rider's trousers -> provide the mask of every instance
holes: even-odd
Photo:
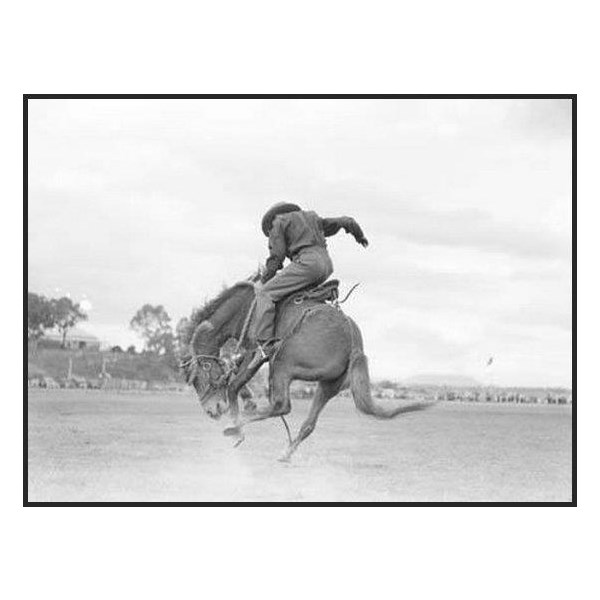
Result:
[[[253,324],[253,339],[259,343],[263,343],[274,337],[275,313],[275,303],[292,293],[301,290],[312,284],[317,285],[325,281],[333,273],[333,266],[327,250],[317,246],[302,249],[290,263],[262,286],[257,287],[256,294],[257,303],[255,316]]]

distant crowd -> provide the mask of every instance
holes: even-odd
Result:
[[[188,388],[183,382],[171,381],[149,381],[107,377],[87,378],[76,376],[69,378],[54,378],[46,376],[28,377],[28,388],[49,389],[112,390],[135,391],[184,391]]]
[[[519,391],[500,389],[453,389],[426,387],[415,387],[383,388],[374,383],[373,388],[373,396],[378,399],[412,400],[416,397],[437,401],[458,402],[529,404],[548,404],[565,405],[573,403],[571,392],[538,389],[533,392],[524,388]],[[68,378],[54,378],[46,376],[29,376],[28,381],[28,388],[53,389],[83,389],[135,391],[163,391],[184,392],[187,388],[186,384],[180,381],[150,381],[111,377],[106,374],[95,378],[86,378],[79,376]],[[305,384],[292,388],[292,397],[299,399],[311,398],[315,390],[314,384]],[[261,384],[258,396],[267,390]],[[347,396],[349,391],[345,390],[340,395]]]
[[[572,404],[572,396],[570,392],[564,391],[545,390],[541,389],[533,391],[524,388],[518,391],[502,389],[462,389],[428,388],[415,387],[391,390],[385,389],[375,389],[374,396],[378,398],[385,398],[408,399],[416,395],[420,395],[436,401],[460,402],[497,403],[528,404]]]

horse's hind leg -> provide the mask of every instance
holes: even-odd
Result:
[[[307,417],[300,427],[298,434],[290,444],[282,456],[279,460],[285,462],[289,461],[291,457],[303,440],[305,440],[314,430],[319,416],[329,399],[336,395],[340,388],[340,385],[333,385],[327,381],[327,383],[321,382],[318,386]]]

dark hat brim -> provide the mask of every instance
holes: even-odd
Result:
[[[293,203],[282,202],[274,205],[266,212],[262,219],[262,230],[265,236],[269,237],[270,230],[274,219],[278,215],[302,210],[299,206]]]

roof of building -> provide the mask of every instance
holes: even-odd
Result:
[[[82,329],[77,327],[72,327],[67,333],[66,339],[72,341],[95,342],[100,342],[99,338],[87,332]],[[62,334],[58,331],[54,329],[45,333],[44,337],[49,340],[62,340]]]

